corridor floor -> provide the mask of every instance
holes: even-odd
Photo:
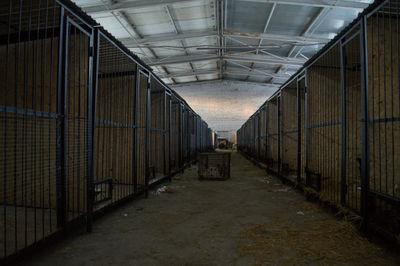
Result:
[[[22,264],[27,265],[272,265],[318,265],[322,264],[371,265],[395,265],[400,262],[400,256],[381,249],[361,236],[351,224],[337,219],[317,204],[308,202],[303,195],[292,188],[284,185],[277,178],[270,176],[234,151],[231,159],[232,171],[232,178],[226,181],[198,181],[197,176],[197,167],[193,166],[181,174],[174,177],[171,183],[167,182],[152,190],[148,199],[139,199],[123,206],[94,221],[93,232],[77,234],[59,242],[51,247],[41,251]]]

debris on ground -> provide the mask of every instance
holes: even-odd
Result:
[[[304,216],[305,215],[304,212],[300,211],[298,211],[297,214],[299,215],[303,215]]]
[[[158,195],[162,193],[177,193],[178,191],[177,189],[165,186],[162,186],[158,188],[155,192],[156,195]]]

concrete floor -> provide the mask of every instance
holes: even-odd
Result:
[[[400,256],[381,249],[361,236],[353,226],[346,222],[337,219],[316,204],[307,202],[302,194],[283,184],[276,178],[268,175],[237,153],[232,153],[232,179],[225,181],[198,181],[196,165],[186,170],[184,174],[177,175],[172,182],[163,184],[168,187],[167,193],[153,190],[148,199],[140,199],[123,206],[95,221],[92,234],[81,233],[59,242],[51,248],[39,252],[22,265],[267,265],[274,264],[295,265],[299,264],[394,265],[400,262]]]

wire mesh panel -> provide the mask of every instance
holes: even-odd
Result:
[[[165,113],[166,111],[165,120],[165,136],[164,134],[165,142],[165,156],[164,154],[165,162],[165,174],[167,174],[171,173],[171,167],[170,163],[171,157],[171,130],[170,132],[171,124],[171,95],[169,94],[165,94],[166,100],[166,104]]]
[[[281,90],[281,152],[282,174],[292,178],[295,178],[297,174],[297,143],[298,139],[297,128],[297,87],[297,80],[295,79],[289,84]]]
[[[308,180],[307,184],[320,191],[322,195],[332,201],[340,203],[341,197],[341,118],[341,84],[340,61],[340,47],[337,45],[330,50],[312,65],[307,71],[307,88],[308,140],[308,147],[301,148],[308,148],[308,163],[307,176]],[[304,138],[306,132],[302,131],[302,138]],[[302,182],[306,181],[302,178]]]
[[[150,129],[150,151],[149,155],[150,165],[149,163],[150,171],[150,177],[151,179],[163,177],[165,174],[165,159],[164,161],[165,141],[164,136],[166,132],[164,126],[165,128],[165,89],[157,80],[152,77],[151,80],[151,115],[150,122],[151,120]]]
[[[342,46],[343,66],[343,75],[345,110],[345,190],[346,196],[345,201],[348,206],[353,209],[359,211],[360,207],[361,189],[361,158],[362,144],[361,139],[362,133],[361,104],[361,71],[360,32],[351,32],[344,38]],[[359,30],[358,26],[355,30]]]
[[[266,136],[267,132],[266,133],[267,128],[266,127],[267,119],[266,114],[267,116],[266,107],[265,105],[260,111],[259,133],[259,144],[260,150],[259,155],[260,160],[265,161],[266,157],[267,145],[266,139],[267,140]]]
[[[0,6],[0,33],[1,37],[0,42],[0,144],[1,148],[0,161],[0,259],[12,254],[44,238],[57,229],[56,208],[56,179],[57,175],[56,160],[57,90],[57,74],[58,58],[59,36],[60,8],[54,1],[1,1]]]
[[[84,28],[68,17],[66,18],[66,29],[65,42],[66,42],[64,75],[65,81],[64,86],[63,97],[65,105],[65,118],[64,122],[65,126],[64,131],[65,150],[64,154],[65,166],[65,187],[66,191],[65,200],[67,215],[67,221],[86,213],[87,207],[88,162],[89,151],[88,132],[89,121],[88,121],[91,109],[88,105],[91,91],[89,78],[91,70],[90,59],[90,55],[92,32]]]
[[[268,102],[267,109],[268,107],[267,137],[267,164],[270,169],[278,172],[278,147],[279,149],[278,141],[278,137],[279,133],[278,128],[278,99],[274,98]]]
[[[189,141],[189,149],[190,157],[192,160],[195,156],[195,143],[196,139],[195,130],[195,117],[193,113],[191,112],[189,112],[188,123]]]
[[[183,106],[182,111],[182,146],[183,162],[186,163],[189,161],[190,154],[189,153],[189,131],[188,127],[189,115],[189,111],[187,107],[185,106]]]
[[[254,116],[250,118],[248,126],[249,138],[248,137],[249,143],[249,151],[250,155],[254,156],[254,157],[256,156],[255,149],[255,129]]]
[[[172,100],[171,115],[171,143],[171,168],[175,170],[178,170],[181,166],[182,168],[181,155],[181,133],[182,135],[181,126],[181,107],[180,103],[174,95]]]
[[[136,152],[137,156],[136,167],[136,176],[137,188],[138,190],[143,189],[144,186],[147,185],[147,180],[146,176],[147,172],[146,168],[147,162],[147,121],[148,103],[148,76],[141,71],[139,71],[139,83],[137,87],[138,91],[136,95],[138,96],[137,103],[137,116],[136,121],[137,131],[137,135],[136,146],[137,144]]]
[[[254,154],[256,158],[260,158],[260,133],[259,129],[260,119],[260,113],[258,113],[254,116],[253,120],[254,126]]]
[[[394,1],[389,1],[379,9],[368,17],[366,25],[367,36],[368,82],[369,96],[368,100],[369,122],[369,161],[371,201],[371,218],[384,226],[386,230],[390,230],[398,235],[400,231],[400,212],[399,208],[400,194],[400,98],[399,80],[400,72],[399,66],[400,42],[400,2]]]
[[[298,171],[298,182],[305,182],[306,178],[307,158],[307,143],[308,127],[306,123],[306,116],[307,118],[306,110],[307,100],[306,102],[307,95],[306,91],[307,91],[306,85],[307,77],[303,77],[298,79],[298,103],[297,101],[298,107],[298,129],[299,127],[298,142],[299,140],[298,146],[299,158],[298,158],[300,165]],[[307,75],[308,75],[308,70],[306,71]]]
[[[97,82],[95,129],[94,158],[94,196],[95,208],[99,208],[112,202],[117,201],[134,193],[134,183],[135,167],[134,160],[135,122],[135,103],[136,63],[133,61],[113,43],[108,40],[103,34],[100,34],[98,47],[99,51]]]

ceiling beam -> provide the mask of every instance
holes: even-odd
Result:
[[[330,39],[328,38],[322,38],[306,37],[302,36],[282,35],[278,34],[258,33],[247,33],[230,31],[226,31],[224,34],[227,36],[232,37],[244,38],[259,39],[263,40],[263,39],[275,41],[278,41],[294,43],[306,45],[314,45],[320,43],[326,43],[330,41]]]
[[[264,70],[258,69],[253,69],[250,71],[245,71],[241,68],[235,67],[229,67],[228,70],[224,70],[223,74],[238,75],[242,76],[245,75],[256,76],[260,77],[264,77],[289,78],[290,76],[291,75],[283,74],[277,74],[264,72]],[[220,74],[219,70],[215,69],[214,69],[209,70],[186,71],[185,71],[174,73],[167,74],[161,73],[155,73],[161,78],[169,78],[184,77],[188,77],[198,75],[207,75]]]
[[[317,7],[341,8],[345,9],[362,10],[366,8],[369,4],[367,3],[339,0],[304,0],[300,1],[290,0],[240,0],[243,1],[253,2],[268,3],[273,3],[289,5],[310,6]],[[83,7],[83,10],[87,13],[96,13],[116,11],[122,11],[131,9],[147,7],[152,6],[173,4],[178,3],[190,2],[192,0],[139,0],[137,1],[131,1],[113,4],[108,6],[100,5],[96,5]]]
[[[156,66],[173,64],[186,63],[200,61],[212,60],[216,60],[220,58],[218,55],[212,54],[191,54],[193,55],[185,56],[179,56],[167,57],[154,62],[145,62],[151,66]]]
[[[304,64],[306,60],[302,58],[297,58],[274,56],[270,56],[250,54],[242,55],[235,55],[231,53],[230,55],[225,55],[222,59],[224,60],[242,62],[251,62],[269,64],[279,64],[293,66],[300,66]],[[219,55],[209,54],[193,54],[188,56],[178,56],[162,58],[157,61],[151,62],[145,62],[152,66],[156,66],[173,64],[186,63],[198,61],[215,60],[220,59]]]
[[[280,64],[284,65],[301,66],[306,62],[306,60],[298,58],[294,58],[273,56],[264,56],[252,54],[249,54],[244,56],[242,55],[238,56],[232,55],[227,55],[223,58],[228,61],[247,62],[261,63],[268,64]]]
[[[274,41],[288,42],[292,44],[305,45],[309,45],[322,44],[326,43],[331,40],[327,38],[319,38],[299,36],[284,35],[261,33],[246,33],[229,31],[225,31],[223,35],[229,37],[247,38],[263,40],[264,39]],[[129,38],[125,39],[121,39],[121,41],[126,47],[131,48],[135,48],[145,44],[169,41],[183,40],[185,39],[205,37],[213,36],[217,36],[219,34],[215,31],[196,31],[181,33],[171,33],[154,35],[150,37],[145,37],[138,40],[134,40]]]
[[[186,87],[191,85],[195,85],[210,84],[210,85],[222,82],[235,82],[233,83],[252,85],[261,86],[267,88],[272,88],[270,87],[276,88],[280,88],[281,84],[274,83],[274,84],[262,82],[246,82],[234,79],[229,78],[222,80],[218,79],[214,79],[199,81],[195,81],[183,82],[172,85],[171,83],[166,83],[173,86],[170,87],[175,88]]]

